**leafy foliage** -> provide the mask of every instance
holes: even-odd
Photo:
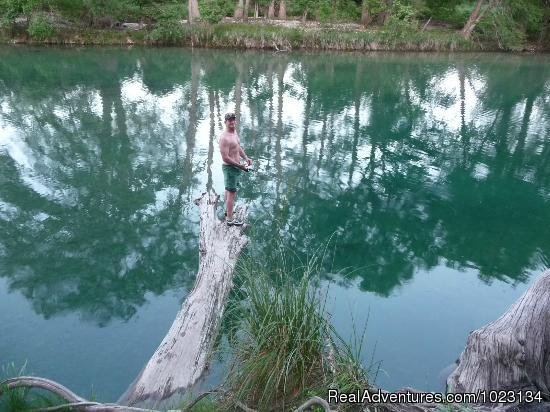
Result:
[[[199,3],[199,7],[201,14],[201,19],[209,23],[216,23],[220,22],[223,18],[225,16],[231,12],[231,10],[228,10],[228,3],[224,0],[203,0]]]
[[[12,32],[18,22],[19,30],[27,29],[32,39],[45,40],[55,35],[56,21],[71,22],[79,27],[100,28],[118,28],[121,22],[143,22],[156,25],[146,36],[155,41],[174,41],[182,38],[183,33],[177,22],[187,19],[188,7],[187,1],[175,0],[0,0],[0,27],[5,33]],[[370,25],[379,25],[382,36],[390,41],[405,41],[414,33],[420,37],[424,31],[436,31],[440,27],[456,30],[463,28],[475,7],[476,0],[286,0],[287,14],[290,19],[303,19],[321,22],[359,22],[364,10]],[[499,2],[488,10],[472,32],[475,39],[503,49],[521,50],[527,42],[544,43],[549,36],[550,14],[549,0],[507,0]],[[211,24],[219,24],[226,15],[232,17],[238,0],[199,0],[199,8],[202,21]],[[249,14],[257,5],[260,16],[265,16],[272,0],[250,0]],[[485,7],[493,4],[485,0]],[[275,1],[275,10],[279,2]],[[256,26],[255,31],[262,31]],[[471,35],[469,30],[465,36]]]
[[[172,19],[164,22],[149,33],[149,39],[155,42],[162,42],[170,44],[174,44],[185,36],[185,31],[182,25],[179,21]]]
[[[496,41],[500,48],[508,50],[521,50],[529,34],[536,34],[536,29],[542,22],[542,11],[534,6],[533,1],[519,0],[513,0],[509,2],[504,2],[489,11],[480,23],[477,28],[478,37],[482,40]]]
[[[424,0],[421,6],[417,8],[418,12],[418,17],[425,20],[430,19],[450,25],[456,28],[461,28],[464,24],[473,8],[474,3],[462,0],[447,0],[443,1],[439,0]]]
[[[417,19],[417,11],[414,7],[399,0],[396,0],[390,9],[390,14],[385,24],[386,28],[395,33],[398,37],[406,35],[407,31],[417,28],[418,24]]]
[[[30,22],[27,30],[31,38],[38,40],[45,40],[53,36],[56,32],[55,28],[48,18],[46,14],[41,12],[34,15]]]

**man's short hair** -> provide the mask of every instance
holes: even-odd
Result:
[[[224,118],[226,122],[227,121],[233,119],[233,120],[236,119],[236,115],[235,114],[230,112],[231,113],[226,113]]]

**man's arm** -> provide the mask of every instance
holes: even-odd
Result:
[[[239,155],[246,161],[248,165],[251,165],[252,161],[246,154],[244,151],[244,150],[240,144],[240,138],[239,141]]]

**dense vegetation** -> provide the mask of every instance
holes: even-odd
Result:
[[[548,27],[550,20],[550,0],[309,0],[71,0],[0,0],[0,25],[10,38],[21,32],[35,40],[43,41],[71,28],[76,30],[114,28],[119,27],[121,22],[135,22],[149,24],[144,40],[166,43],[189,35],[181,24],[181,20],[198,21],[214,24],[221,22],[225,16],[249,21],[254,15],[254,20],[289,19],[299,20],[303,22],[314,21],[321,23],[350,22],[361,23],[372,32],[389,31],[396,33],[406,33],[406,37],[428,31],[460,33],[463,38],[494,45],[498,48],[515,50],[522,49],[526,43],[535,44],[540,48],[548,45]],[[287,32],[284,36],[293,36]],[[246,32],[238,35],[247,36]]]

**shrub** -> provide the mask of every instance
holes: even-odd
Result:
[[[21,4],[12,0],[0,0],[0,24],[5,25],[5,26],[10,25],[18,14],[22,13]]]
[[[170,3],[159,5],[158,6],[156,18],[159,21],[179,21],[187,18],[188,12],[186,5],[182,2],[178,2],[176,3]]]
[[[396,0],[391,8],[391,12],[384,25],[384,30],[388,38],[393,39],[403,39],[410,35],[412,31],[416,30],[418,28],[418,24],[416,11],[412,5],[405,4],[398,0]]]
[[[315,18],[321,22],[340,21],[352,21],[360,19],[360,8],[357,3],[347,0],[337,0],[333,1],[323,0],[322,1],[316,2],[314,12]]]
[[[393,4],[391,11],[391,15],[396,18],[404,22],[411,23],[416,22],[417,12],[413,6],[409,4],[405,4],[398,0],[396,0]]]
[[[434,0],[425,0],[422,4],[418,4],[417,7],[418,18],[426,20],[430,18],[433,20],[447,24],[457,29],[463,27],[471,12],[474,6],[473,2],[466,2],[459,0],[448,1]]]
[[[465,24],[469,17],[473,9],[473,4],[462,3],[453,8],[453,12],[449,16],[449,21],[454,27],[458,28],[462,28]]]
[[[148,40],[155,42],[160,42],[168,44],[174,44],[185,37],[186,32],[180,21],[176,20],[164,20],[166,21],[159,22],[155,28],[150,32],[148,36]]]
[[[29,34],[33,39],[42,41],[52,37],[56,32],[55,28],[52,23],[48,18],[48,16],[44,13],[36,13],[31,19],[27,30]]]
[[[550,11],[548,7],[545,9],[537,5],[534,2],[522,0],[509,0],[506,4],[507,7],[511,16],[516,23],[519,29],[532,39],[538,39],[544,26],[543,22],[544,18],[544,12],[549,13]]]
[[[199,3],[199,6],[201,15],[201,19],[209,23],[216,23],[220,22],[227,13],[226,6],[226,2],[223,0],[204,0]]]
[[[514,20],[510,12],[507,7],[500,6],[492,9],[487,13],[482,20],[476,27],[477,38],[484,41],[492,41],[497,43],[499,48],[506,50],[521,50],[526,39],[526,34]]]
[[[333,11],[329,1],[324,0],[326,1],[320,1],[316,8],[315,13],[315,18],[321,22],[328,22],[332,19],[333,15]]]

